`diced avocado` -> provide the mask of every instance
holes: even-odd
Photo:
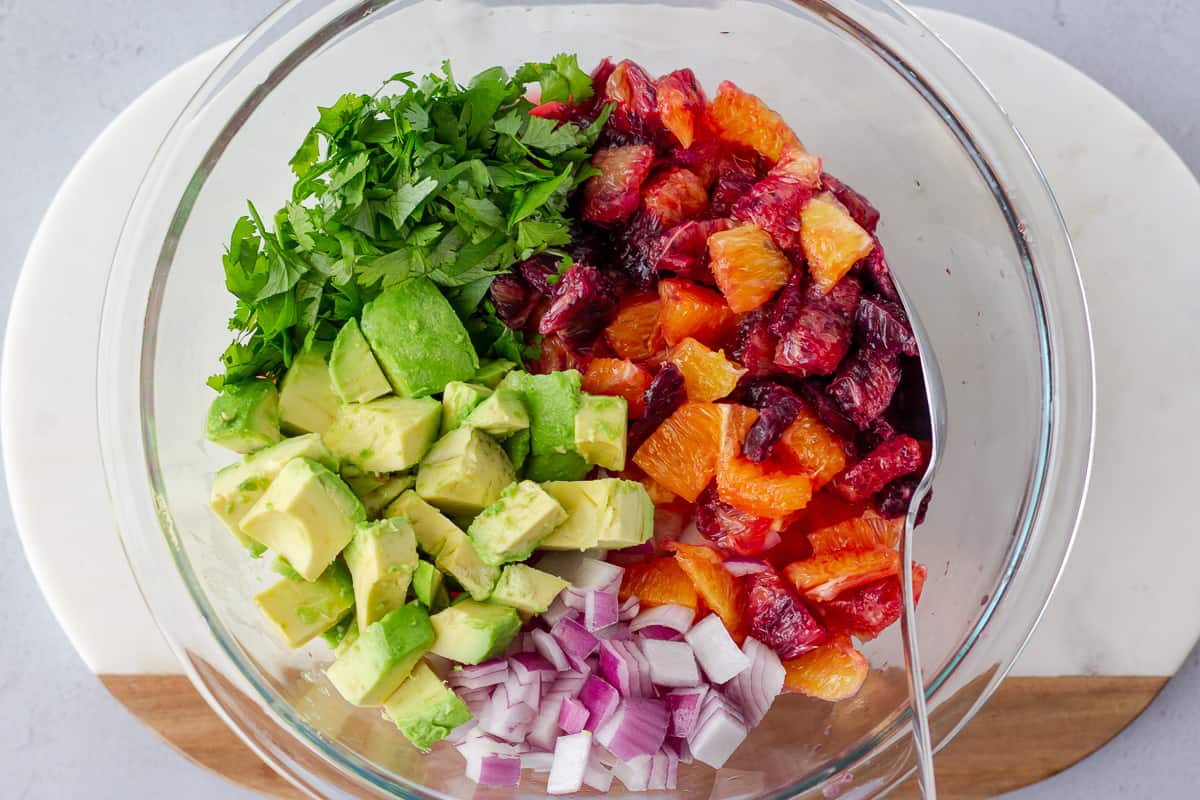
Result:
[[[349,646],[357,636],[358,629],[353,614],[349,614],[332,627],[322,633],[321,637],[335,653]]]
[[[381,485],[361,497],[369,519],[375,519],[380,517],[384,509],[402,493],[412,488],[415,484],[415,476],[409,475],[398,475],[390,478]]]
[[[384,512],[391,516],[404,516],[411,522],[419,548],[434,559],[438,569],[453,576],[474,598],[482,600],[488,597],[500,571],[484,563],[476,552],[469,537],[443,514],[420,498],[415,492],[407,491]]]
[[[418,398],[387,397],[366,403],[341,405],[335,419],[324,435],[324,440],[334,455],[344,462],[369,472],[388,472],[406,470],[416,465],[429,449],[437,435],[441,413],[440,403],[432,398]]]
[[[424,499],[445,512],[475,514],[495,501],[501,491],[515,479],[515,473],[505,453],[496,441],[486,434],[473,428],[460,427],[438,440],[422,460],[417,471],[416,491]]]
[[[391,387],[375,359],[370,347],[362,333],[356,319],[352,318],[345,322],[334,341],[329,359],[330,378],[335,391],[343,403],[359,403],[376,399],[391,392]]]
[[[240,453],[250,453],[280,441],[281,437],[279,422],[279,393],[272,381],[261,379],[254,379],[248,381],[225,384],[220,394],[213,400],[208,413],[206,424],[206,438],[215,444]]]
[[[521,393],[507,388],[499,388],[472,410],[465,420],[463,424],[480,430],[498,439],[503,439],[529,427],[530,421]]]
[[[567,513],[559,503],[534,482],[524,480],[507,487],[496,501],[483,510],[475,519],[468,532],[477,552],[485,563],[493,565],[522,561],[528,557],[539,543],[567,518]]]
[[[297,576],[293,578],[286,577],[254,597],[255,603],[280,636],[290,647],[297,648],[337,625],[349,615],[355,601],[350,574],[341,562],[335,561],[315,581],[309,582]]]
[[[553,481],[572,481],[584,479],[590,471],[590,467],[582,456],[575,451],[565,453],[531,454],[525,464],[524,477],[538,482]]]
[[[576,369],[540,375],[514,371],[505,376],[500,386],[521,392],[530,417],[531,451],[533,455],[561,454],[575,451],[575,439],[574,422],[581,400],[581,375]]]
[[[653,504],[643,486],[639,482],[610,478],[589,481],[551,482],[543,484],[543,489],[557,500],[568,513],[568,520],[557,528],[539,547],[550,550],[584,550],[594,548],[617,549],[637,545],[647,540],[653,534]]]
[[[483,360],[472,381],[495,389],[500,382],[510,371],[516,367],[515,363],[506,359]]]
[[[403,397],[422,397],[442,392],[450,381],[469,381],[479,368],[478,358],[465,328],[453,308],[436,286],[426,278],[415,278],[386,290],[364,307],[361,320],[361,329],[395,392]]]
[[[315,581],[353,538],[355,526],[365,520],[365,512],[360,502],[341,478],[319,463],[306,458],[296,458],[287,463],[260,498],[241,520],[241,528],[249,536],[284,558],[306,580]]]
[[[257,557],[266,549],[260,544],[247,537],[240,525],[242,519],[261,497],[271,483],[287,463],[296,458],[308,458],[331,466],[336,463],[318,434],[311,434],[285,440],[249,455],[240,462],[224,467],[216,473],[212,484],[210,504],[215,513],[236,537]]]
[[[346,700],[357,706],[380,706],[398,688],[434,642],[435,636],[429,615],[419,603],[413,602],[392,611],[378,621],[361,630],[356,641],[342,653],[326,671],[326,675]]]
[[[359,637],[360,632],[354,614],[349,614],[344,621],[349,623],[340,640],[333,647],[335,656],[339,657],[355,643]]]
[[[507,606],[470,600],[463,600],[431,616],[430,621],[436,636],[431,651],[435,654],[459,663],[471,665],[480,663],[502,652],[520,630],[521,622],[515,609]]]
[[[281,429],[288,434],[324,433],[334,419],[340,404],[333,388],[327,361],[332,343],[325,341],[315,341],[293,358],[293,363],[279,384],[279,408]]]
[[[627,431],[627,402],[625,398],[585,394],[575,418],[575,441],[577,449],[589,463],[614,471],[625,470]]]
[[[417,748],[427,752],[434,743],[443,739],[455,728],[469,721],[473,717],[466,705],[433,671],[426,663],[420,663],[414,669],[411,675],[384,704],[384,712],[396,725],[404,736]]]
[[[399,517],[359,525],[343,555],[353,579],[357,623],[361,630],[391,611],[405,604],[410,580],[417,563],[416,537],[407,518]]]
[[[431,611],[435,612],[448,605],[448,596],[445,589],[443,573],[428,561],[419,560],[412,578],[412,587],[417,599]]]
[[[503,569],[491,597],[491,601],[512,606],[522,611],[533,614],[540,614],[546,611],[561,591],[569,585],[566,580],[523,564],[508,564]]]
[[[458,381],[452,381],[445,386],[442,399],[442,419],[441,432],[443,436],[461,425],[471,412],[492,393],[492,389],[483,385]]]
[[[520,472],[528,458],[530,450],[530,442],[531,438],[529,430],[525,429],[516,432],[503,441],[502,446],[508,456],[516,472]]]

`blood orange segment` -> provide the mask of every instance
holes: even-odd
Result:
[[[626,359],[606,358],[594,358],[589,363],[583,378],[582,388],[585,392],[602,395],[619,396],[626,399],[630,417],[640,417],[644,410],[644,395],[652,379],[651,375],[646,369]]]
[[[641,187],[648,175],[654,158],[654,148],[644,145],[630,145],[622,147],[600,149],[594,153],[591,164],[601,173],[588,179],[583,188],[583,205],[581,213],[584,219],[599,224],[613,224],[627,219],[638,209]]]
[[[813,283],[822,295],[826,293],[859,261],[869,254],[874,246],[874,238],[856,222],[832,194],[827,192],[810,199],[801,212],[801,243]]]
[[[746,512],[760,516],[778,518],[803,509],[812,498],[812,483],[808,476],[783,471],[776,468],[768,461],[758,465],[739,455],[729,459],[722,459],[717,469],[717,482],[718,494],[721,500]]]
[[[844,591],[896,575],[900,568],[900,557],[895,549],[879,547],[866,551],[849,551],[820,555],[788,565],[785,570],[786,576],[807,599],[817,602],[832,600]]]
[[[869,673],[869,664],[865,656],[854,648],[848,636],[840,636],[817,648],[796,658],[782,662],[786,671],[784,687],[788,691],[832,702],[848,699],[856,695],[864,683]]]
[[[844,592],[831,601],[819,604],[816,608],[823,622],[832,630],[848,635],[852,635],[863,641],[870,641],[899,620],[901,613],[901,597],[899,576],[880,580]],[[928,572],[924,565],[913,564],[913,582],[915,599],[919,601]]]
[[[605,340],[613,352],[619,357],[635,361],[651,361],[665,346],[660,325],[660,302],[656,294],[635,294],[627,298],[622,304],[615,319],[604,331]]]
[[[675,543],[673,546],[677,563],[691,580],[698,594],[704,601],[720,618],[731,635],[740,642],[745,636],[744,599],[741,587],[735,578],[723,567],[723,559],[713,550],[707,547]]]
[[[618,597],[624,601],[635,595],[643,607],[652,607],[662,605],[680,605],[696,610],[700,605],[699,596],[691,580],[672,556],[663,556],[640,563],[626,565]]]
[[[786,146],[776,163],[768,172],[769,176],[786,178],[792,180],[808,188],[815,189],[819,188],[821,184],[822,159],[798,146]]]
[[[801,410],[794,421],[784,432],[774,451],[781,460],[794,466],[811,477],[815,491],[821,489],[846,467],[845,443],[823,423],[817,415],[806,405]]]
[[[719,85],[717,93],[709,107],[708,119],[714,128],[725,141],[752,148],[773,162],[779,159],[785,148],[792,146],[803,147],[799,139],[778,113],[774,112],[758,97],[742,90],[730,81],[724,81]]]
[[[646,183],[642,190],[642,206],[657,222],[662,229],[667,229],[701,215],[707,210],[709,203],[707,188],[700,177],[687,169],[674,167],[659,174]]]
[[[710,347],[720,347],[733,336],[737,323],[736,318],[723,297],[717,292],[687,280],[677,279],[664,279],[659,282],[658,288],[661,305],[661,320],[662,332],[667,344],[673,346],[690,337]]]
[[[724,350],[713,351],[694,339],[686,338],[673,348],[668,358],[680,371],[684,378],[689,400],[696,402],[711,402],[729,395],[736,387],[740,379],[747,371],[725,357]]]
[[[691,69],[682,69],[670,73],[659,78],[656,84],[657,108],[664,127],[673,134],[683,148],[690,148],[697,135],[697,124],[702,121],[705,104],[705,97],[703,91]]]
[[[824,528],[809,532],[808,537],[815,555],[823,555],[851,551],[866,551],[882,548],[897,549],[904,524],[903,518],[891,520],[882,517],[872,511],[868,511],[860,518],[852,519]]]
[[[712,273],[730,308],[737,313],[752,311],[765,303],[787,283],[792,271],[791,263],[769,234],[756,225],[750,223],[712,234],[707,241]]]
[[[694,502],[715,474],[718,457],[720,428],[720,406],[708,403],[685,403],[667,418],[639,447],[633,458],[634,463],[657,482],[689,502]]]

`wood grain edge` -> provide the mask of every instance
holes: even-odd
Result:
[[[1062,771],[1095,752],[1141,714],[1168,681],[1166,677],[1016,677],[1007,679],[971,724],[937,758],[940,795],[949,800],[982,800],[1041,781]],[[294,800],[305,797],[270,769],[219,719],[183,675],[100,676],[105,687],[126,709],[188,759],[247,788],[280,800]],[[918,800],[919,792],[911,781],[891,795],[899,800]]]

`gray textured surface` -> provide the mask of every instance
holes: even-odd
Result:
[[[243,30],[275,4],[267,0],[0,0],[0,175],[0,297],[6,314],[19,266],[38,220],[71,165],[108,121],[157,78],[204,49]],[[252,796],[186,763],[123,712],[83,666],[52,619],[23,558],[3,494],[0,512],[0,626],[6,633],[0,659],[0,795],[6,798],[247,798]],[[1200,5],[1194,0],[924,0],[924,4],[973,16],[1024,37],[1072,63],[1119,95],[1158,129],[1195,172],[1200,170]],[[1012,796],[1008,800],[1196,797],[1200,772],[1200,654],[1196,654],[1144,717],[1097,755],[1063,775]]]

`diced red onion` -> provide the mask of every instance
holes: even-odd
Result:
[[[668,788],[668,780],[670,768],[670,757],[665,749],[651,756],[651,767],[647,789],[653,791],[662,791]]]
[[[735,643],[722,622],[715,614],[710,614],[685,633],[685,639],[691,646],[706,676],[712,683],[723,684],[742,672],[750,666],[750,661]]]
[[[717,691],[710,691],[706,697],[700,717],[694,730],[687,740],[692,757],[719,770],[746,737],[748,732],[744,723]]]
[[[584,558],[580,560],[572,582],[575,588],[582,590],[595,590],[615,592],[619,590],[624,573],[624,569],[617,565],[591,558]]]
[[[637,597],[631,596],[620,605],[618,617],[620,621],[627,622],[635,618],[640,613],[640,603]]]
[[[595,634],[600,640],[632,641],[632,635],[627,625],[623,623],[616,623],[595,632]]]
[[[680,759],[673,749],[664,747],[664,753],[667,759],[667,772],[665,789],[670,790],[676,790],[678,783],[678,770]]]
[[[594,632],[615,624],[619,621],[619,606],[618,595],[614,592],[593,590],[585,593],[584,625],[587,630]]]
[[[540,673],[527,673],[529,677],[529,683],[522,683],[515,671],[511,671],[503,686],[505,690],[510,707],[519,704],[525,704],[536,711],[539,707],[539,702],[541,698],[541,680]]]
[[[595,670],[594,662],[598,664],[598,659],[594,656],[587,659],[580,659],[568,653],[567,657],[570,668],[573,672],[586,676],[591,675]]]
[[[598,727],[609,719],[620,703],[620,694],[614,686],[599,676],[593,675],[585,681],[578,698],[580,703],[588,709],[589,716],[584,728],[589,731],[595,731]]]
[[[669,641],[682,639],[682,634],[671,628],[663,626],[651,625],[640,630],[638,634],[640,638],[644,639],[661,640]]]
[[[652,683],[658,686],[673,688],[699,686],[701,678],[691,646],[685,642],[676,642],[653,640],[646,640],[641,643],[642,651],[649,665],[649,670]]]
[[[531,632],[531,638],[537,652],[551,664],[556,672],[563,672],[570,668],[566,655],[557,641],[546,631],[536,629]]]
[[[563,617],[553,628],[551,632],[567,655],[580,659],[584,659],[596,650],[599,644],[599,640],[582,625],[568,617]]]
[[[650,668],[637,643],[633,641],[607,640],[601,642],[599,670],[601,675],[616,687],[624,697],[641,697],[653,695],[653,686],[649,674]]]
[[[519,653],[509,658],[509,665],[513,673],[522,684],[532,682],[540,676],[541,680],[553,679],[557,671],[554,665],[542,655],[535,653]]]
[[[678,539],[679,543],[688,545],[711,546],[712,543],[701,534],[698,530],[695,520],[693,518],[685,527]]]
[[[615,713],[596,730],[596,739],[619,759],[626,760],[642,755],[650,755],[659,750],[665,738],[669,719],[665,703],[660,700],[651,698],[626,698],[618,707]]]
[[[589,709],[578,700],[570,697],[565,697],[562,701],[559,712],[558,723],[563,732],[567,734],[574,734],[584,730],[590,714]]]
[[[469,690],[479,689],[503,683],[507,676],[508,667],[505,659],[491,659],[480,664],[463,666],[450,671],[447,681],[451,687]]]
[[[452,744],[457,744],[466,740],[471,737],[472,733],[478,729],[478,721],[475,717],[453,729],[449,733],[446,738]]]
[[[543,700],[536,717],[530,725],[526,741],[533,746],[546,751],[552,750],[559,733],[558,721],[561,704],[565,700],[565,695],[557,694],[548,694]]]
[[[592,743],[592,734],[586,731],[574,734],[558,737],[555,747],[553,761],[547,783],[547,792],[552,795],[571,794],[579,791],[582,787],[584,778],[590,759]]]
[[[649,783],[652,766],[652,755],[644,755],[635,758],[618,760],[613,767],[613,775],[622,782],[628,791],[646,791],[649,787]]]
[[[586,591],[570,587],[563,590],[559,596],[568,609],[582,613],[585,607],[585,603]]]
[[[704,686],[687,689],[677,689],[666,694],[663,698],[671,715],[668,731],[668,735],[672,737],[686,737],[691,734],[698,719],[703,701],[709,690]]]
[[[739,557],[725,559],[724,564],[725,569],[732,575],[736,577],[741,577],[746,575],[759,573],[770,569],[768,564],[758,559]]]
[[[503,787],[516,787],[520,783],[521,761],[520,757],[513,755],[491,754],[481,756],[477,762],[467,761],[466,776],[481,785]]]
[[[593,750],[584,777],[584,784],[601,793],[607,793],[611,787],[613,776],[612,771],[602,763],[595,750]]]
[[[690,764],[694,761],[687,743],[686,739],[668,736],[664,744],[664,748],[668,748],[677,753],[679,763],[684,764]]]
[[[540,616],[547,625],[552,626],[556,624],[563,618],[568,616],[572,611],[571,607],[567,606],[563,596],[566,592],[565,591],[558,596]]]
[[[691,628],[695,613],[692,609],[678,605],[668,604],[645,609],[641,611],[630,623],[630,631],[636,633],[650,627],[664,627],[683,635]],[[659,635],[652,638],[664,638]]]
[[[547,772],[551,769],[553,761],[553,753],[539,750],[521,754],[520,759],[522,769],[528,769],[534,772]]]
[[[677,540],[686,526],[687,516],[679,512],[663,507],[656,507],[654,514],[654,541],[660,545]]]
[[[490,702],[479,715],[479,728],[482,733],[486,733],[508,742],[516,743],[524,741],[537,712],[533,707],[521,702],[511,704],[505,685],[496,686]]]
[[[555,680],[547,694],[566,694],[573,697],[577,697],[583,686],[586,682],[588,676],[577,672],[572,671],[560,674]]]
[[[487,687],[479,689],[466,691],[458,690],[456,692],[474,716],[478,717],[482,711],[491,701],[492,692],[491,687]]]
[[[740,706],[746,722],[752,728],[760,723],[783,687],[786,671],[774,650],[752,637],[748,637],[743,644],[743,653],[751,660],[751,667],[734,678],[727,687],[729,697]]]

